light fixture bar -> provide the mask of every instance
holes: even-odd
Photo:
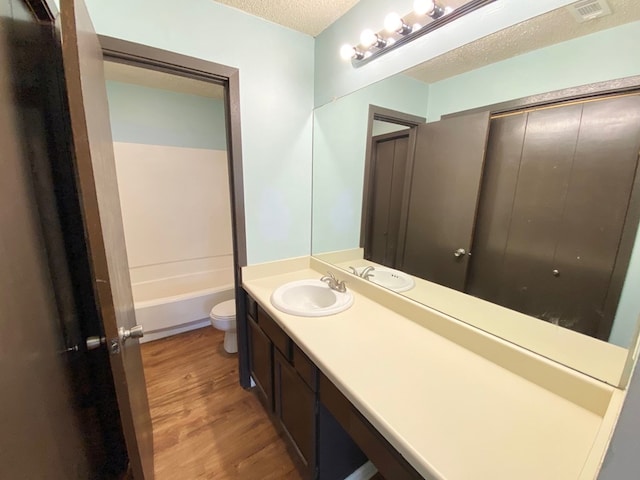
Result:
[[[360,46],[353,47],[358,54],[351,57],[351,63],[356,68],[363,66],[383,55],[398,48],[463,16],[498,0],[472,0],[450,12],[447,13],[441,2],[446,2],[446,0],[441,0],[436,2],[434,11],[435,15],[427,13],[425,16],[433,19],[425,25],[408,33],[404,20],[400,19],[402,25],[399,25],[397,31],[390,35],[386,29],[380,30],[378,33],[370,32],[383,42],[372,43],[371,46],[366,45],[364,52]],[[368,34],[371,39],[369,43],[375,38]],[[394,19],[396,24],[398,19]],[[389,24],[394,24],[390,20]]]

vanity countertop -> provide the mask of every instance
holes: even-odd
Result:
[[[522,375],[455,342],[371,299],[371,295],[356,286],[351,284],[355,300],[351,308],[336,315],[315,318],[299,317],[282,313],[270,304],[270,295],[276,287],[291,281],[319,277],[321,273],[311,268],[309,260],[262,267],[243,269],[243,286],[279,324],[353,404],[424,477],[452,480],[592,479],[596,476],[622,402],[623,392],[558,365],[561,373],[581,383],[584,392],[593,391],[595,397],[607,399],[595,407],[570,400],[570,395],[561,394],[532,380],[537,375]],[[438,315],[426,308],[424,315]],[[541,359],[544,368],[549,368],[549,362]],[[528,352],[518,352],[522,355],[536,356]],[[379,295],[389,295],[380,288]]]

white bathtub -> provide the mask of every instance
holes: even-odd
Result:
[[[137,323],[143,326],[145,334],[141,341],[145,342],[154,340],[190,330],[210,326],[209,313],[212,307],[218,303],[234,298],[234,289],[233,270],[230,268],[213,271],[161,279],[139,283],[132,285],[133,296]]]

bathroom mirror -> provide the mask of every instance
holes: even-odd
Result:
[[[608,248],[599,243],[590,247],[596,265],[610,256],[607,289],[614,291],[606,302],[612,322],[604,328],[582,327],[556,311],[558,296],[567,297],[552,280],[568,278],[564,269],[551,267],[536,298],[550,306],[536,315],[514,302],[504,302],[479,287],[468,290],[477,269],[456,280],[432,278],[436,258],[422,258],[426,228],[436,233],[436,243],[443,242],[439,233],[451,229],[451,218],[469,217],[469,243],[446,245],[447,262],[458,266],[462,261],[472,266],[474,250],[480,263],[484,262],[485,285],[497,283],[491,255],[481,256],[478,242],[491,237],[487,233],[501,217],[511,224],[521,224],[520,231],[504,230],[510,235],[532,239],[534,247],[520,264],[521,275],[529,275],[546,237],[535,238],[540,229],[526,230],[533,216],[531,201],[513,209],[516,196],[512,191],[509,202],[503,198],[508,187],[498,188],[488,195],[488,183],[505,186],[505,168],[487,172],[501,149],[508,148],[509,141],[496,141],[496,131],[523,133],[509,148],[517,150],[518,165],[511,165],[514,185],[521,174],[519,192],[532,184],[530,198],[539,204],[558,194],[566,208],[567,184],[579,185],[580,171],[571,164],[576,145],[568,146],[565,177],[545,177],[543,169],[526,177],[526,152],[537,148],[523,145],[536,132],[551,146],[538,155],[543,159],[562,150],[552,141],[571,143],[570,139],[549,139],[574,122],[574,144],[586,134],[590,114],[593,133],[601,129],[602,108],[635,115],[640,84],[640,61],[630,53],[640,32],[640,6],[624,1],[609,1],[614,14],[579,25],[567,9],[554,11],[497,33],[319,107],[314,112],[313,220],[312,255],[347,270],[368,265],[386,266],[410,274],[416,286],[400,294],[609,383],[621,385],[628,349],[635,343],[640,305],[640,237],[637,233],[640,189],[634,186],[638,156],[617,175],[626,186],[619,206],[613,206],[618,184],[609,184],[607,200],[587,209],[581,215],[599,215],[605,219],[618,218],[617,224],[601,228],[611,236]],[[381,206],[394,204],[387,192],[402,181],[406,187],[394,202],[404,205],[397,218],[383,229],[383,235],[396,236],[394,247],[383,256],[372,254],[371,221],[373,202],[370,189],[386,190]],[[409,163],[373,173],[370,166],[378,148],[372,136],[389,155],[409,159]],[[417,180],[416,157],[426,151],[430,163],[438,154],[443,164],[435,170],[420,173],[425,178]],[[586,103],[574,99],[605,90],[624,90],[625,97]],[[597,234],[572,229],[566,221],[564,226],[548,223],[548,228],[574,232],[574,243]],[[413,199],[415,192],[432,192],[439,189],[442,196]],[[579,189],[586,198],[595,196],[586,180]],[[430,205],[437,205],[430,219],[418,214]],[[595,140],[584,146],[587,152],[606,142]],[[459,180],[472,178],[474,187],[454,185]],[[629,138],[630,149],[640,140],[632,131]],[[432,125],[429,133],[420,132],[423,120]],[[439,179],[425,188],[424,180],[436,175]],[[558,104],[558,99],[574,98],[572,104]],[[387,179],[384,186],[373,186],[377,178]],[[594,316],[603,315],[600,306],[591,309]],[[575,204],[586,204],[574,191]],[[445,181],[447,168],[453,172],[450,182]],[[619,170],[607,167],[598,176]],[[550,173],[558,169],[559,163],[550,166]],[[471,200],[460,201],[466,191]],[[388,208],[380,215],[390,219]],[[469,205],[466,212],[459,210],[460,205]],[[483,224],[476,223],[485,210]],[[557,193],[548,191],[557,182]]]

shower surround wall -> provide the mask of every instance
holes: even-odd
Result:
[[[149,334],[145,338],[153,339],[208,324],[208,311],[218,302],[233,297],[231,214],[223,100],[118,82],[107,81],[107,89],[127,251],[137,317]]]

